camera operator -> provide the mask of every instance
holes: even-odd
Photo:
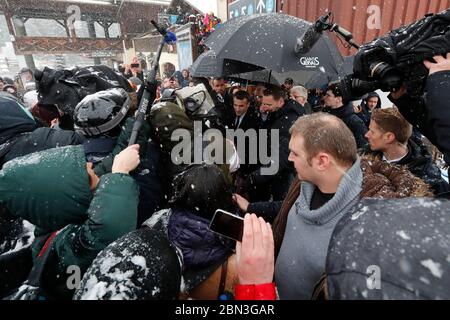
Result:
[[[426,82],[425,95],[420,98],[414,98],[408,95],[406,86],[404,86],[396,92],[391,92],[388,98],[396,105],[404,117],[436,146],[444,155],[444,160],[448,166],[450,163],[450,111],[448,107],[448,101],[450,101],[450,52],[446,57],[440,56],[435,56],[434,59],[436,63],[424,61],[425,66],[429,69],[429,76]]]

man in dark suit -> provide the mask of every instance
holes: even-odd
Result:
[[[249,129],[258,129],[259,125],[259,120],[257,115],[254,109],[250,107],[251,98],[248,92],[242,90],[236,92],[233,97],[234,117],[232,125],[232,128],[236,130],[241,129],[245,131]]]
[[[251,105],[251,96],[247,91],[239,90],[233,96],[233,105],[234,109],[233,120],[231,124],[231,129],[235,130],[243,130],[245,134],[252,134],[251,130],[254,130],[255,137],[259,128],[259,118],[257,113]],[[245,138],[245,149],[241,150],[238,142],[235,136],[234,140],[240,159],[240,168],[236,178],[238,191],[241,188],[248,175],[259,167],[258,162],[258,141],[251,142],[249,139]],[[255,160],[251,163],[250,159]],[[244,151],[245,155],[241,152]]]

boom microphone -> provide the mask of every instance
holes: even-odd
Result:
[[[331,16],[331,12],[330,12],[316,21],[316,23],[310,26],[302,38],[297,40],[297,43],[295,49],[295,53],[300,54],[305,54],[310,51],[312,47],[316,44],[322,35],[322,32],[328,29],[329,25],[328,21]]]

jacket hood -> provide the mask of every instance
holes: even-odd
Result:
[[[371,98],[376,97],[378,98],[378,102],[376,107],[374,108],[377,109],[381,109],[382,105],[381,97],[375,92],[370,92],[372,93],[368,93],[367,98],[364,99],[362,103],[363,108],[365,108],[367,112],[368,110],[369,112],[367,105],[367,101]]]
[[[204,268],[215,264],[220,261],[230,253],[229,249],[231,246],[229,241],[224,239],[218,235],[209,230],[210,219],[206,219],[188,211],[178,208],[174,208],[169,221],[168,232],[169,238],[172,243],[181,250],[183,257],[184,267],[194,269]]]
[[[12,215],[21,217],[35,225],[44,232],[55,231],[72,223],[80,223],[86,220],[86,213],[92,197],[89,184],[89,178],[87,172],[83,146],[67,146],[69,147],[51,149],[11,160],[5,164],[0,174],[0,201],[8,208]]]
[[[17,99],[10,95],[2,93],[0,96],[0,108],[1,112],[0,121],[0,144],[4,143],[15,136],[22,133],[34,131],[38,126],[30,112],[23,106],[20,103]]]

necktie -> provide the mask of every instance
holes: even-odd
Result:
[[[239,128],[238,127],[240,123],[240,117],[239,115],[236,119],[235,126],[235,128]]]

